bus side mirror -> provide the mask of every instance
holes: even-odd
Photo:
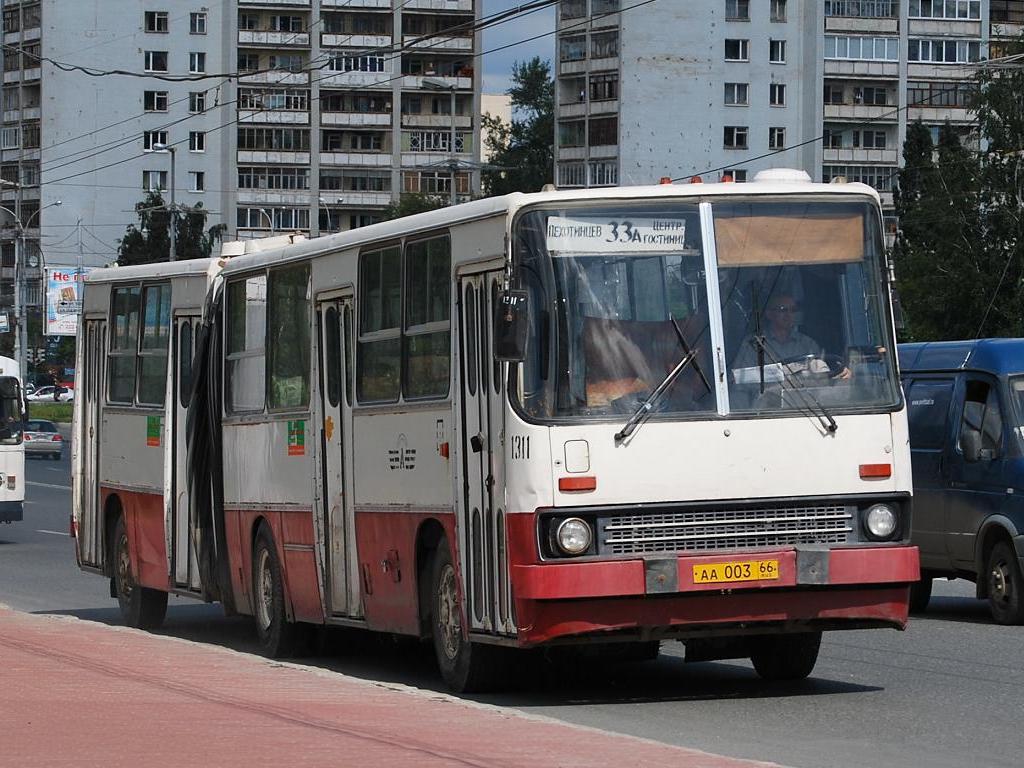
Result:
[[[525,359],[529,317],[529,302],[527,290],[507,290],[499,293],[495,310],[493,337],[494,357],[503,362],[519,362]]]

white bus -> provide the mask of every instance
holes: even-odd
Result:
[[[269,655],[289,655],[311,625],[345,625],[432,638],[442,676],[456,690],[493,685],[502,648],[560,644],[685,642],[687,659],[748,657],[766,678],[799,678],[812,671],[823,630],[905,626],[909,584],[919,578],[917,550],[908,544],[911,480],[905,409],[899,388],[880,206],[875,190],[859,184],[813,184],[795,174],[774,172],[747,184],[699,184],[551,192],[488,199],[196,267],[192,278],[181,264],[94,273],[87,278],[81,341],[80,417],[75,429],[75,520],[80,564],[108,576],[130,624],[152,626],[162,620],[168,591],[192,594],[254,617],[262,649]]]
[[[22,521],[25,492],[25,461],[24,430],[26,415],[26,406],[18,364],[14,359],[0,356],[0,523]]]

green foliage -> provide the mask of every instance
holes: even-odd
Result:
[[[482,178],[485,194],[491,196],[517,192],[533,192],[552,182],[554,127],[554,86],[548,61],[535,57],[524,64],[518,63],[513,65],[512,85],[507,92],[511,97],[515,117],[509,122],[485,114],[482,122],[486,143],[492,154],[489,162],[496,169],[483,171]]]
[[[139,226],[129,225],[124,236],[119,242],[117,263],[121,266],[167,261],[170,250],[169,224],[170,212],[159,192],[148,192],[144,200],[136,204],[135,209],[139,219]],[[180,208],[176,220],[176,260],[183,260],[208,257],[226,229],[224,224],[205,229],[207,214],[200,203],[191,208]]]
[[[72,421],[73,410],[74,402],[62,402],[28,401],[28,412],[29,418],[36,419],[40,419],[58,422],[68,423]]]
[[[909,126],[904,148],[904,167],[900,172],[894,199],[901,229],[893,250],[899,291],[906,320],[905,340],[933,340],[1024,335],[1024,223],[1021,209],[1024,177],[1024,70],[1018,68],[982,69],[976,80],[978,89],[975,106],[982,143],[981,153],[965,148],[949,124],[940,130],[938,145],[933,146],[928,129],[919,123]]]
[[[446,206],[449,202],[447,197],[440,195],[433,195],[421,193],[403,193],[398,202],[392,202],[385,210],[383,214],[384,221],[438,209]]]

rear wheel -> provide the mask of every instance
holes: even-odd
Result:
[[[821,631],[804,633],[775,635],[754,639],[754,649],[750,656],[756,671],[763,679],[773,681],[805,679],[812,671],[818,656],[822,635]]]
[[[113,573],[114,593],[117,597],[121,614],[127,626],[142,629],[157,629],[165,619],[168,596],[167,592],[146,588],[139,585],[132,571],[129,544],[123,516],[119,516],[114,530],[112,550],[114,554]]]
[[[916,582],[912,583],[910,587],[909,609],[911,613],[924,613],[927,607],[932,593],[933,581],[932,577],[922,574],[921,578]]]
[[[989,556],[986,571],[989,604],[992,615],[997,623],[1008,625],[1024,624],[1024,580],[1013,546],[1002,540],[994,546]]]
[[[268,526],[264,523],[259,526],[254,545],[252,562],[253,610],[261,653],[272,658],[291,656],[295,651],[298,634],[296,625],[287,619],[281,570],[272,535]]]
[[[435,550],[431,571],[431,625],[434,649],[442,678],[449,687],[458,692],[481,692],[494,687],[500,680],[499,671],[501,667],[498,648],[469,641],[464,632],[461,594],[447,541],[442,539]]]

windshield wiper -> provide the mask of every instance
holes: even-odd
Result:
[[[679,325],[674,316],[670,312],[669,316],[685,354],[690,354],[692,350],[687,342],[683,333]],[[705,374],[695,356],[693,362],[694,369],[700,377],[707,391],[711,392],[712,388]]]
[[[788,385],[789,389],[800,397],[803,401],[803,409],[816,417],[827,432],[836,433],[838,426],[831,414],[825,407],[804,385],[795,375],[787,375],[788,366],[780,361],[772,351],[766,337],[761,334],[756,334],[753,338],[753,343],[758,347],[760,354],[768,356],[773,364],[781,368],[783,386]],[[763,385],[763,368],[762,370],[762,387]]]
[[[643,418],[649,414],[654,403],[671,385],[682,371],[695,359],[698,350],[694,349],[687,352],[683,357],[639,407],[622,428],[614,437],[616,443],[620,442],[630,435]]]

